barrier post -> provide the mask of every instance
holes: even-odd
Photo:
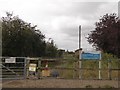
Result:
[[[28,78],[29,74],[29,60],[30,59],[26,58],[26,75]]]
[[[41,75],[41,59],[39,59],[38,62],[38,79],[40,79]]]
[[[99,60],[99,79],[101,79],[101,60]]]
[[[108,79],[111,80],[111,60],[108,60]]]
[[[79,63],[79,79],[82,79],[82,60],[80,60]]]
[[[24,59],[24,79],[28,78],[27,77],[27,65],[26,56]]]

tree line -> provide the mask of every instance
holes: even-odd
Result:
[[[87,38],[89,43],[93,45],[97,50],[100,50],[106,53],[114,54],[112,55],[119,57],[120,59],[120,20],[116,13],[111,13],[113,14],[106,14],[101,17],[98,22],[95,23],[95,29],[92,31],[91,32],[88,36]]]
[[[37,25],[31,25],[31,23],[28,23],[24,21],[17,16],[12,16],[14,15],[8,12],[6,14],[7,16],[1,18],[2,22],[2,56],[18,56],[22,57],[26,56],[33,57],[50,57],[52,58],[57,57],[61,57],[63,54],[64,50],[58,50],[57,46],[55,45],[54,40],[51,40],[51,42],[46,42],[45,39],[45,35],[41,33],[41,32],[38,28],[37,30]],[[101,17],[98,22],[95,23],[95,29],[89,34],[88,35],[87,39],[89,43],[93,45],[97,50],[100,50],[106,53],[110,53],[114,55],[115,56],[120,57],[120,20],[117,14],[113,13],[111,14],[106,14]]]
[[[13,16],[13,14],[8,12],[6,12],[6,17],[3,17],[1,18],[2,22],[2,56],[20,57],[49,57],[54,58],[58,56],[60,57],[60,55],[58,55],[60,51],[55,44],[53,40],[50,41],[52,42],[49,42],[45,41],[45,35],[41,33],[41,32],[38,28],[37,30],[37,25],[31,25],[31,23],[28,23],[24,21],[17,16]]]

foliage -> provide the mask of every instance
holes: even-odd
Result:
[[[112,53],[110,54],[117,55],[119,58],[120,54],[120,21],[115,13],[111,14],[107,14],[105,15],[101,18],[100,19],[98,23],[97,21],[95,25],[96,27],[94,31],[91,31],[91,32],[87,38],[89,43],[92,44],[93,44],[94,47],[96,47],[96,49],[102,50],[107,53]]]
[[[64,56],[65,50],[61,49],[59,49],[57,53],[57,58],[63,58]]]
[[[46,56],[49,57],[53,58],[56,57],[57,53],[57,48],[54,44],[54,41],[52,39],[51,42],[47,42],[46,45]]]
[[[118,65],[119,59],[111,54],[106,53],[102,53],[102,68],[107,68],[108,66],[108,62],[110,62],[112,66],[111,68],[118,68]]]
[[[105,85],[101,88],[116,88],[114,86],[106,85]]]
[[[92,85],[87,85],[84,87],[89,88],[93,88]]]
[[[48,48],[48,46],[46,42],[45,41],[45,34],[44,36],[38,28],[37,30],[37,25],[31,25],[31,23],[28,23],[24,21],[17,16],[13,16],[13,14],[12,14],[8,12],[7,11],[7,16],[6,17],[2,17],[2,56],[20,56],[24,57],[25,56],[34,57],[38,57],[45,56],[46,54],[46,49],[48,50],[47,46]],[[55,48],[57,47],[53,45],[53,41],[49,46],[51,46],[49,49],[51,50],[48,51],[54,52],[54,51],[55,50],[51,49],[51,47],[54,48]],[[48,54],[47,56],[49,56]]]
[[[82,74],[82,78],[85,79],[98,79],[98,74],[99,70],[98,72],[99,66],[99,61],[97,60],[82,60],[82,69],[83,67]],[[108,78],[108,63],[110,59],[111,62],[111,68],[114,69],[118,69],[119,62],[118,58],[114,56],[111,54],[106,53],[102,53],[101,68],[102,68],[101,72],[101,76],[103,80],[104,79]],[[79,60],[75,57],[74,56],[74,55],[66,53],[64,54],[64,58],[59,66],[60,67],[68,68],[78,68],[79,63],[77,61]],[[78,78],[78,70],[76,69],[76,71],[73,71],[68,69],[62,73],[64,73],[63,77],[64,76],[66,78],[68,77],[66,76],[73,78],[74,76],[74,78]],[[118,71],[116,70],[112,70],[112,79],[117,79],[118,77]],[[61,72],[60,74],[62,74]],[[71,76],[73,75],[73,77]],[[72,75],[71,74],[72,72]]]

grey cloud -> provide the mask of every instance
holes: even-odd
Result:
[[[61,15],[68,16],[76,16],[74,17],[78,16],[82,16],[83,18],[87,18],[88,20],[89,16],[89,15],[93,15],[93,13],[96,13],[101,5],[106,4],[106,2],[70,2],[66,3],[62,2],[61,3],[57,3],[56,5],[56,3],[52,3],[51,7],[52,5],[56,7],[54,8],[50,8],[50,4],[47,9],[46,7],[44,11],[45,13],[44,14],[48,15],[48,14],[52,16],[63,16]]]
[[[32,23],[38,25],[41,31],[43,31],[47,38],[53,38],[58,46],[59,48],[70,49],[68,50],[73,50],[78,48],[78,25],[81,24],[82,26],[82,46],[85,47],[89,47],[88,43],[85,38],[85,37],[90,31],[94,29],[94,23],[98,20],[98,16],[99,16],[104,13],[105,13],[103,9],[108,6],[108,8],[113,4],[109,5],[107,3],[108,2],[74,2],[74,0],[72,0],[65,2],[62,0],[62,2],[58,2],[55,0],[35,0],[37,1],[32,0],[28,1],[24,0],[19,1],[13,0],[8,3],[7,4],[7,0],[6,1],[6,3],[2,5],[0,2],[1,9],[0,7],[0,11],[10,10],[14,12],[15,14],[19,15],[22,19]],[[101,8],[102,6],[103,8]],[[57,17],[57,21],[56,19]],[[6,6],[8,7],[5,7]],[[114,11],[114,8],[113,9]]]
[[[77,40],[75,41],[68,37],[67,39],[63,39],[63,40],[59,42],[59,47],[62,48],[70,50],[74,50],[77,49],[78,45],[78,41]],[[64,44],[63,45],[63,43],[64,43]]]
[[[78,36],[78,27],[72,26],[63,26],[65,27],[61,27],[60,29],[62,33],[65,33],[71,37],[74,37]]]
[[[61,26],[60,30],[62,31],[60,32],[66,34],[70,37],[78,37],[79,31],[79,24],[77,25],[76,25],[71,26],[73,25],[69,26],[71,25],[68,26],[63,25],[65,26]],[[94,29],[93,25],[89,26],[91,25],[84,25],[86,26],[81,26],[82,28],[81,29],[81,33],[83,37],[87,35],[89,32],[94,30]]]

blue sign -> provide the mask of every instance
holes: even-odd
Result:
[[[94,60],[92,59],[99,60],[101,59],[101,54],[96,53],[98,54],[92,53],[82,53],[81,55],[81,59],[89,59]]]

